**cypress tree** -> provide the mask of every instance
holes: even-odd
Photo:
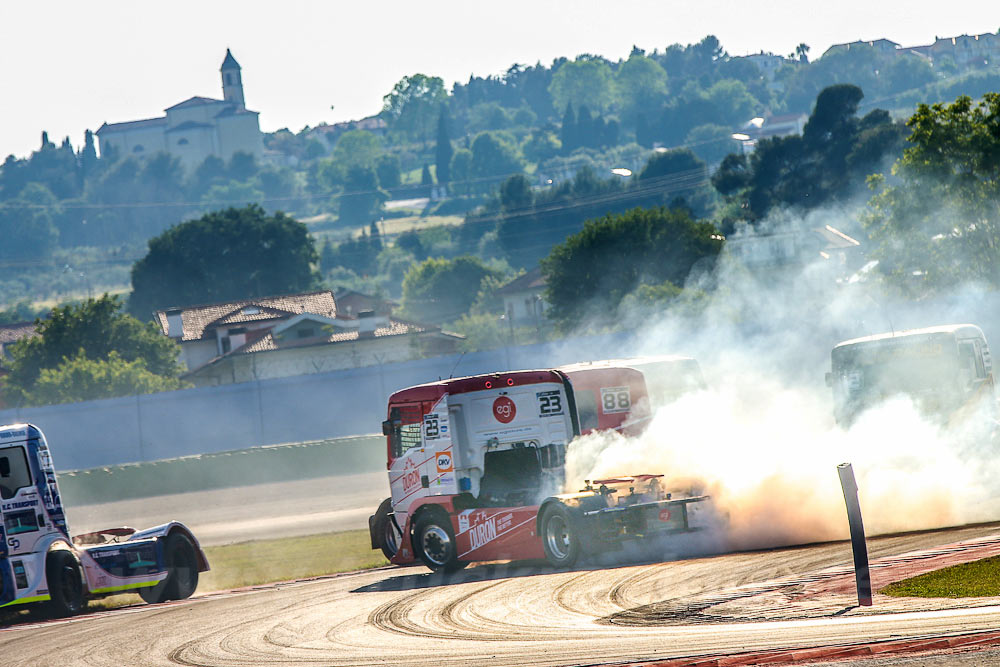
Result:
[[[562,148],[565,153],[569,153],[579,146],[579,135],[577,123],[577,119],[571,104],[567,104],[566,110],[564,114],[560,133],[560,137],[562,144]]]
[[[450,138],[449,121],[447,113],[447,107],[442,105],[438,121],[437,136],[437,141],[435,155],[435,159],[437,179],[439,184],[444,184],[450,182],[450,165],[453,155],[453,151]]]

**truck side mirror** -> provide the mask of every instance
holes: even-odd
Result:
[[[391,420],[386,420],[382,422],[382,429],[383,435],[388,436],[392,435],[393,429],[393,424]]]
[[[826,372],[825,375],[825,383],[827,387],[832,387],[833,385],[833,377],[831,372]]]
[[[0,460],[0,477],[9,477],[11,473],[11,469],[9,459],[6,457],[2,457]]]

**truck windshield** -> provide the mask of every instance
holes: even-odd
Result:
[[[0,449],[0,498],[5,500],[13,498],[19,489],[31,486],[31,476],[26,453],[23,447],[18,446],[4,449]]]
[[[900,345],[852,350],[846,350],[841,354],[835,369],[840,384],[837,388],[840,396],[849,400],[876,400],[896,394],[908,394],[916,397],[927,396],[951,397],[959,388],[960,367],[956,346],[937,342],[914,345]]]

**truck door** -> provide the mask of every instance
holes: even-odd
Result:
[[[423,496],[455,493],[455,476],[449,413],[446,396],[435,402],[402,402],[390,406],[390,458],[389,473],[393,507],[398,525],[403,526],[409,506]]]
[[[0,533],[5,543],[0,553],[0,581],[3,585],[2,599],[7,602],[40,585],[44,574],[44,548],[50,542],[42,540],[53,532],[62,532],[46,520],[46,513],[29,460],[28,451],[25,445],[20,444],[0,449],[0,513],[3,519],[3,527]]]
[[[46,527],[45,518],[31,472],[25,446],[18,445],[0,450],[0,500],[4,521],[4,529],[9,555],[13,556],[31,553]]]

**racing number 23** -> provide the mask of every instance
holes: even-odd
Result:
[[[552,391],[538,392],[537,395],[539,403],[539,412],[540,416],[549,416],[562,414],[563,409],[562,407],[561,396],[558,390]]]
[[[438,438],[440,434],[439,418],[437,414],[429,414],[424,416],[425,439],[429,440]]]

